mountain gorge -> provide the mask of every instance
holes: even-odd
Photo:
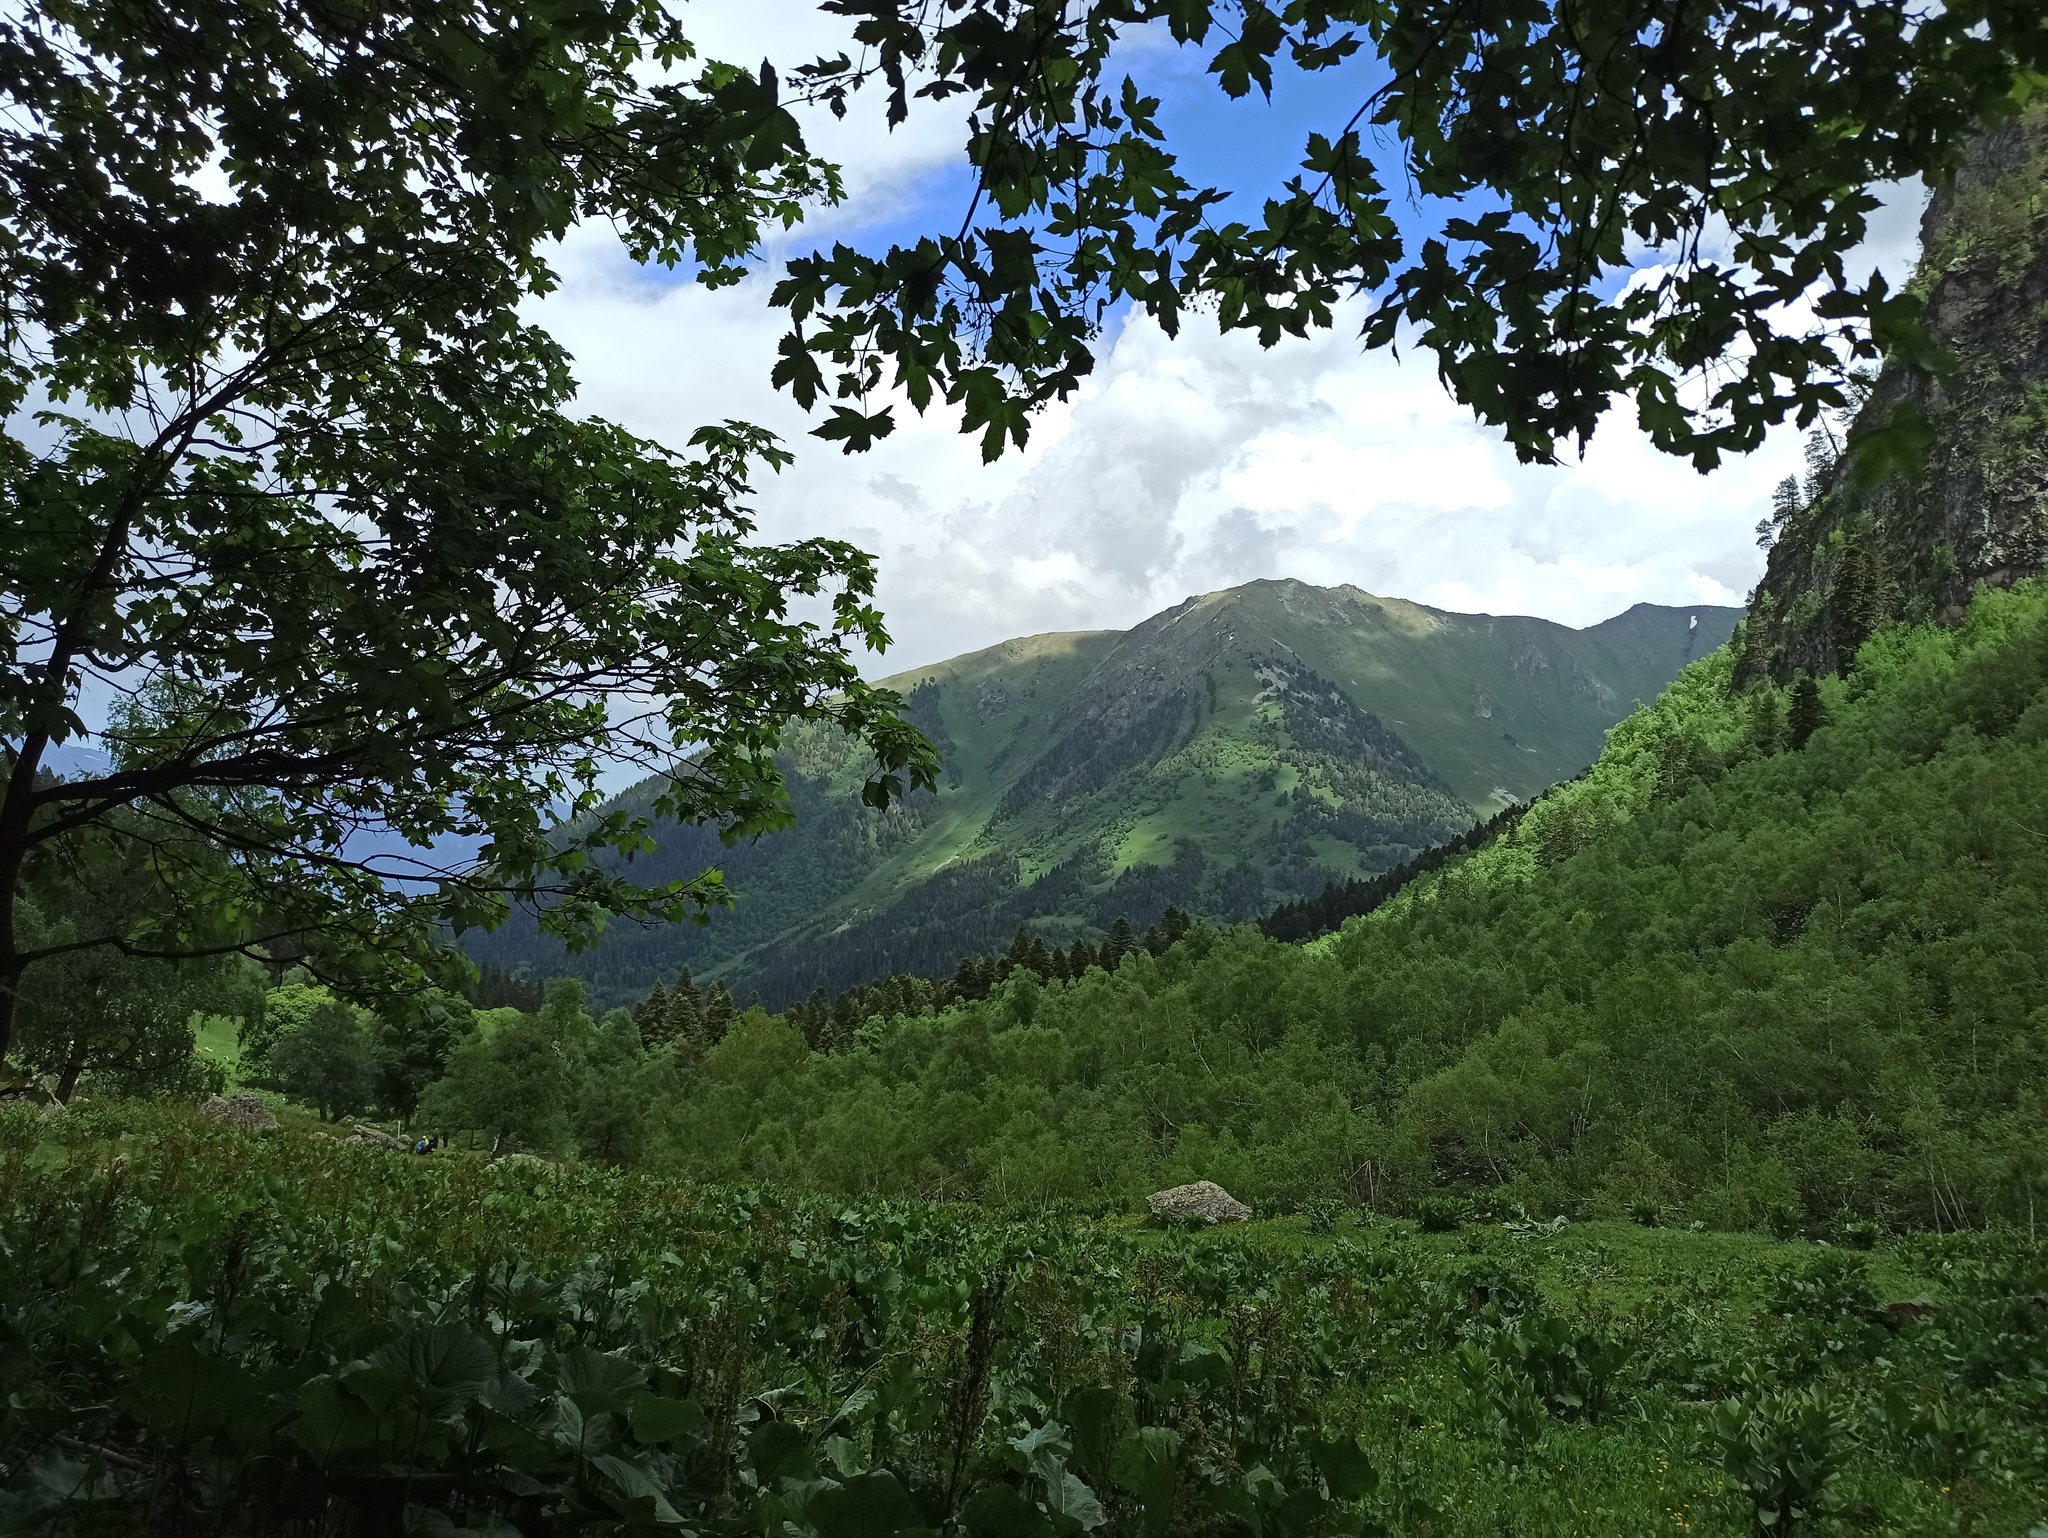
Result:
[[[791,736],[782,755],[797,818],[795,830],[726,850],[710,828],[665,828],[634,870],[640,880],[686,877],[718,864],[736,900],[706,926],[613,930],[595,950],[571,957],[520,921],[470,944],[476,960],[535,976],[581,975],[598,1002],[626,1001],[687,965],[771,1006],[894,972],[949,973],[962,957],[998,949],[1027,921],[1051,941],[1100,932],[1121,915],[1142,927],[1171,904],[1212,920],[1240,921],[1343,880],[1382,871],[1581,770],[1598,754],[1606,729],[1730,635],[1738,609],[1641,606],[1582,631],[1534,618],[1453,614],[1344,587],[1267,580],[1192,598],[1129,629],[1025,637],[886,680],[941,754],[941,787],[879,813],[860,805],[867,765],[844,741],[820,729]],[[623,795],[626,808],[645,806],[651,786]]]

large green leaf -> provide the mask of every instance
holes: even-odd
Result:
[[[961,1522],[969,1538],[1053,1538],[1053,1527],[1043,1512],[1023,1494],[1009,1486],[991,1485],[977,1491],[965,1504],[961,1513]]]
[[[802,1478],[809,1475],[813,1464],[812,1451],[808,1439],[800,1428],[786,1421],[772,1420],[758,1425],[748,1438],[748,1456],[760,1485],[766,1489],[782,1478]]]
[[[323,1378],[304,1390],[297,1401],[298,1414],[287,1432],[321,1468],[330,1469],[349,1468],[375,1462],[380,1445],[381,1420],[377,1412],[333,1378]]]
[[[704,1412],[694,1400],[674,1399],[645,1392],[630,1402],[629,1421],[633,1437],[642,1443],[662,1443],[696,1432],[707,1422]]]
[[[1170,1515],[1177,1479],[1178,1433],[1167,1427],[1140,1427],[1121,1438],[1111,1465],[1114,1482],[1139,1500],[1147,1528],[1154,1532],[1162,1532]]]
[[[559,1353],[553,1366],[557,1389],[574,1400],[585,1416],[626,1411],[646,1389],[645,1371],[626,1357],[578,1346]]]
[[[1100,1384],[1075,1390],[1068,1395],[1062,1408],[1063,1417],[1070,1430],[1074,1460],[1089,1477],[1099,1479],[1108,1477],[1115,1446],[1115,1430],[1123,1397],[1114,1389]]]
[[[613,1454],[602,1454],[587,1460],[587,1466],[599,1481],[602,1498],[622,1516],[638,1525],[680,1526],[681,1518],[668,1501],[664,1492],[643,1468],[629,1459]]]
[[[191,1337],[179,1334],[169,1337],[146,1353],[129,1394],[123,1396],[130,1412],[156,1436],[172,1446],[182,1446],[261,1418],[268,1408],[257,1380],[235,1363],[209,1351],[202,1351]]]
[[[403,1407],[429,1415],[444,1415],[493,1392],[499,1373],[498,1362],[487,1344],[460,1324],[428,1324],[409,1331],[369,1354],[365,1370],[349,1374],[349,1389],[376,1408]]]
[[[1058,1532],[1065,1535],[1092,1530],[1103,1525],[1105,1514],[1099,1500],[1092,1489],[1076,1475],[1063,1467],[1044,1479],[1044,1507]]]
[[[809,1501],[808,1513],[821,1538],[890,1538],[899,1533],[925,1529],[924,1517],[896,1477],[885,1470],[875,1470],[819,1492]]]
[[[1354,1437],[1337,1437],[1317,1441],[1313,1450],[1313,1459],[1333,1498],[1340,1500],[1356,1500],[1373,1492],[1378,1482],[1377,1472]]]

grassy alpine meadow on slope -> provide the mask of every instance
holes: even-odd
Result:
[[[0,1530],[74,1534],[674,1533],[1055,1535],[1276,1534],[2023,1534],[2048,1516],[2041,1420],[2048,1407],[2048,1251],[2015,1230],[1916,1236],[1867,1251],[1620,1223],[1514,1222],[1433,1233],[1325,1212],[1204,1232],[1150,1230],[1109,1206],[1003,1210],[707,1186],[584,1165],[390,1153],[292,1129],[244,1134],[162,1105],[109,1102],[64,1113],[0,1113]]]

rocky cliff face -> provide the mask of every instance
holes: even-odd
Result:
[[[1980,139],[1952,183],[1932,196],[1922,220],[1923,255],[1914,287],[1924,297],[1927,328],[1953,365],[1934,378],[1888,363],[1847,434],[1847,449],[1836,464],[1822,459],[1803,496],[1780,509],[1786,515],[1740,637],[1743,677],[1788,678],[1841,669],[1874,627],[1891,621],[1958,617],[1978,584],[2001,588],[2048,565],[2048,108],[2038,107]],[[1865,459],[1872,429],[1903,416],[1922,420],[1929,433],[1923,471],[1916,479],[1896,472],[1871,485]]]

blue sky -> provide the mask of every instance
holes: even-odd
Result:
[[[924,106],[890,133],[874,94],[839,124],[820,113],[806,125],[814,147],[844,165],[851,195],[767,251],[756,278],[717,293],[631,268],[607,230],[583,230],[562,252],[563,288],[535,311],[576,355],[587,408],[677,445],[701,422],[739,415],[782,431],[800,456],[757,497],[763,533],[781,539],[822,533],[852,539],[880,557],[883,606],[898,644],[868,667],[882,675],[1025,633],[1127,626],[1188,595],[1267,576],[1355,586],[1452,610],[1537,613],[1571,624],[1590,624],[1637,603],[1740,603],[1762,567],[1752,530],[1776,481],[1801,461],[1796,433],[1706,478],[1648,448],[1626,407],[1611,416],[1582,459],[1557,467],[1525,467],[1438,386],[1430,357],[1362,353],[1355,336],[1363,311],[1343,313],[1334,332],[1265,351],[1194,316],[1176,340],[1142,319],[1112,318],[1086,390],[1038,420],[1029,450],[989,467],[941,409],[922,420],[901,408],[899,432],[871,454],[850,459],[806,434],[813,424],[766,385],[782,321],[764,303],[777,263],[791,251],[843,239],[869,249],[957,225],[971,186],[960,149],[962,108]],[[1273,99],[1226,100],[1204,68],[1208,50],[1176,50],[1155,35],[1127,49],[1131,72],[1163,102],[1161,118],[1192,179],[1241,189],[1226,214],[1255,218],[1263,195],[1293,172],[1307,133],[1340,129],[1373,81],[1369,60],[1310,78],[1282,66]],[[693,0],[681,14],[708,55],[787,68],[842,45],[843,24],[804,0]],[[1902,190],[1874,235],[1871,257],[1898,275],[1910,264],[1919,196]]]

